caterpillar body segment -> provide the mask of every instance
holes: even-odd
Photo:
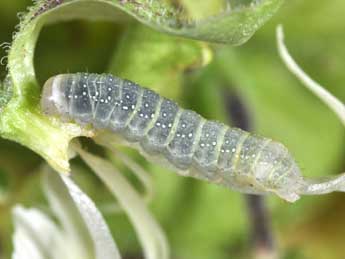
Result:
[[[163,151],[169,142],[170,142],[173,135],[172,132],[174,132],[176,127],[177,127],[177,123],[173,123],[178,121],[181,114],[181,109],[173,102],[167,99],[162,98],[159,105],[160,109],[157,109],[155,114],[158,118],[152,122],[152,126],[150,129],[146,128],[142,135],[147,135],[141,140],[141,145],[145,151],[146,149],[148,153],[153,155],[158,154],[162,149]]]
[[[132,117],[128,124],[128,130],[127,137],[132,141],[138,141],[147,135],[147,131],[151,128],[152,123],[154,122],[156,117],[159,116],[156,112],[161,104],[161,99],[159,95],[150,90],[146,89],[142,89],[140,101],[138,106],[137,104],[137,110]]]
[[[90,124],[96,129],[107,130],[126,140],[129,145],[137,147],[147,157],[151,157],[169,163],[182,174],[212,182],[247,193],[262,194],[272,192],[289,201],[294,201],[298,199],[303,182],[299,169],[290,154],[283,145],[271,140],[251,134],[236,128],[231,128],[219,122],[207,120],[193,111],[180,108],[176,103],[130,81],[107,75],[78,73],[76,74],[62,74],[49,79],[44,86],[41,102],[43,111],[49,115],[61,116],[65,120],[73,120],[81,124]]]
[[[188,170],[192,165],[195,146],[198,145],[197,132],[200,131],[202,119],[202,117],[196,113],[192,111],[188,110],[181,110],[181,114],[176,122],[176,127],[172,132],[171,139],[165,148],[167,152],[166,155],[168,160],[175,166],[181,170]]]

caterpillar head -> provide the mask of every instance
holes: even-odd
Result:
[[[63,117],[61,118],[68,118],[68,108],[67,101],[65,97],[65,93],[66,83],[65,85],[66,76],[62,75],[58,75],[48,79],[43,88],[41,102],[41,106],[44,113],[48,115],[58,115]]]

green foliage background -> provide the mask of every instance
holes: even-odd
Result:
[[[284,24],[287,44],[293,55],[311,77],[324,85],[341,100],[345,102],[344,80],[345,40],[343,33],[343,14],[345,10],[345,2],[341,0],[332,1],[288,0],[276,15],[245,44],[239,47],[206,44],[174,37],[154,31],[135,22],[130,24],[120,25],[109,22],[96,22],[74,21],[45,27],[38,42],[35,60],[35,68],[41,85],[50,76],[67,71],[72,72],[82,71],[99,72],[108,71],[152,88],[165,96],[175,99],[185,107],[190,107],[211,119],[218,119],[231,124],[231,119],[225,114],[223,94],[225,90],[239,94],[249,110],[254,127],[253,131],[284,143],[293,154],[301,167],[305,176],[324,176],[344,171],[345,132],[335,115],[320,101],[302,86],[285,68],[278,56],[275,40],[275,28],[278,23]],[[182,178],[156,165],[148,164],[134,152],[130,153],[153,174],[156,195],[151,205],[153,211],[167,233],[172,249],[173,259],[204,259],[247,258],[251,254],[248,217],[244,200],[241,194],[191,179]],[[324,196],[304,197],[295,204],[289,204],[274,197],[268,198],[274,230],[283,258],[296,258],[335,259],[344,257],[343,245],[345,233],[343,221],[345,215],[344,194],[332,194]],[[8,258],[11,250],[11,207],[18,202],[34,206],[45,206],[39,186],[38,167],[43,159],[15,143],[0,139],[0,257]],[[139,254],[140,250],[131,227],[124,215],[107,213],[106,218],[122,251],[130,258]],[[0,42],[10,41],[17,22],[16,13],[25,9],[31,2],[27,0],[2,0],[0,4]],[[78,160],[74,162],[74,173],[83,188],[101,206],[113,200],[105,189],[99,187],[100,183]],[[215,50],[212,62],[208,66],[200,67],[212,57],[210,47]],[[0,72],[3,78],[6,73],[4,65]]]

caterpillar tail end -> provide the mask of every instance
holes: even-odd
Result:
[[[283,199],[284,200],[288,202],[293,203],[299,199],[300,199],[300,195],[296,193],[293,191],[289,192],[287,191],[285,192],[276,192],[276,195]]]

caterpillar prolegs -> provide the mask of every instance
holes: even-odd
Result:
[[[272,140],[248,133],[239,129],[229,127],[217,121],[207,120],[195,112],[181,108],[173,101],[163,97],[152,91],[127,80],[121,79],[111,75],[78,73],[58,75],[49,79],[44,86],[41,103],[43,111],[49,115],[60,115],[63,119],[72,120],[80,124],[89,124],[97,130],[107,130],[125,139],[129,145],[137,147],[146,157],[158,159],[171,165],[184,175],[204,180],[228,187],[246,193],[263,194],[272,192],[289,201],[294,201],[299,198],[299,194],[308,193],[308,186],[301,176],[299,168],[287,149],[281,144]]]

